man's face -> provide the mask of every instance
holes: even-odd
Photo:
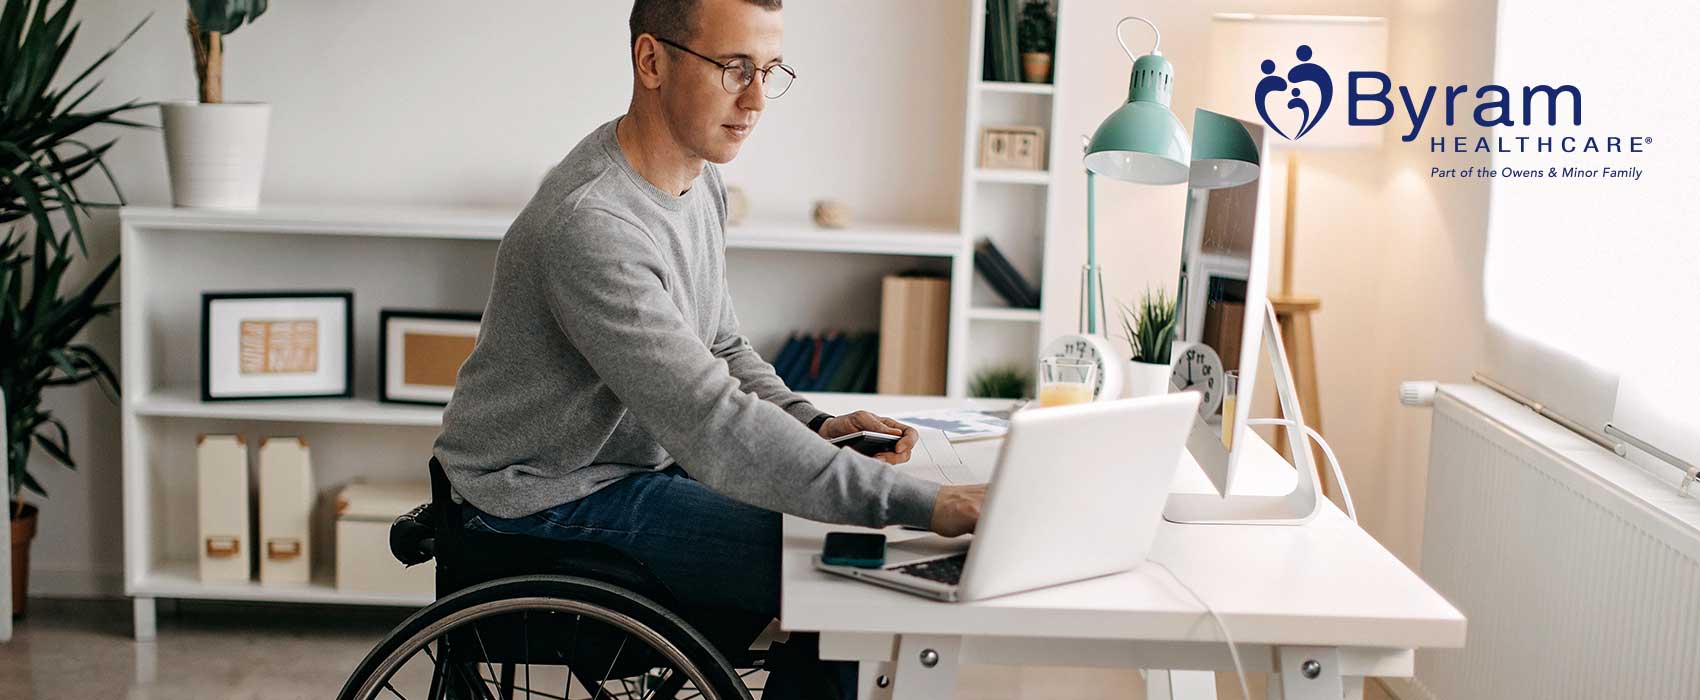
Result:
[[[763,79],[760,74],[743,90],[735,95],[723,88],[722,69],[700,58],[678,50],[666,49],[668,68],[660,92],[663,112],[675,139],[696,156],[721,165],[734,159],[758,121],[767,99],[763,94]],[[759,69],[781,62],[783,30],[781,11],[763,9],[744,0],[702,0],[695,17],[695,35],[689,38],[668,37],[724,64],[739,57],[751,59]]]

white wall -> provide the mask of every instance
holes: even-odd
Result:
[[[623,112],[630,95],[627,18],[630,2],[537,0],[471,3],[448,0],[293,0],[273,4],[259,21],[226,39],[225,94],[229,101],[258,100],[274,105],[263,199],[283,203],[370,203],[520,208],[542,175],[589,130]],[[825,3],[802,0],[786,9],[786,60],[797,68],[800,80],[769,111],[727,177],[749,193],[753,217],[807,219],[812,201],[828,197],[846,201],[860,221],[896,220],[948,224],[956,220],[968,16],[966,3],[881,0]],[[91,385],[52,393],[47,402],[69,425],[81,471],[68,472],[38,453],[31,468],[49,490],[33,552],[34,593],[71,595],[121,591],[122,558],[118,410]],[[195,88],[181,0],[82,0],[76,19],[83,24],[65,71],[73,76],[145,16],[155,15],[100,73],[106,82],[89,104],[191,98]],[[108,160],[131,204],[169,204],[162,140],[157,131],[113,130],[119,141]],[[94,259],[103,261],[117,252],[116,217],[102,213],[90,238]],[[116,367],[119,342],[116,322],[103,319],[87,335]],[[740,313],[747,317],[758,300],[740,298]],[[85,181],[89,195],[106,193],[92,178]],[[769,259],[757,256],[740,262],[744,269]],[[136,116],[157,124],[151,109]]]

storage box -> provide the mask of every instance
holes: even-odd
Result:
[[[877,391],[882,394],[943,395],[946,389],[946,353],[948,345],[950,306],[950,282],[948,278],[890,276],[882,279],[880,343],[879,349]]]
[[[430,500],[429,482],[356,482],[344,486],[336,500],[336,583],[339,591],[404,595],[433,595],[435,590],[434,561],[408,568],[396,560],[389,550],[389,529],[397,517]]]
[[[309,524],[315,496],[308,444],[304,437],[275,437],[260,440],[258,475],[259,491],[259,577],[262,584],[306,584],[310,575],[310,555]]]
[[[244,439],[238,435],[202,435],[197,438],[198,569],[201,582],[248,582],[251,577],[249,534],[249,497],[247,451]]]

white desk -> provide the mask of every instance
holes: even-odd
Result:
[[[963,663],[1234,671],[1221,634],[1204,608],[1161,567],[1146,565],[1127,573],[971,603],[936,602],[815,571],[811,562],[828,530],[848,530],[786,515],[784,522],[781,623],[785,630],[820,632],[822,658],[862,661],[862,698],[936,699],[953,697],[958,666]],[[1331,504],[1305,526],[1163,525],[1150,558],[1164,563],[1216,609],[1237,644],[1246,672],[1279,673],[1287,698],[1360,697],[1363,676],[1411,677],[1417,647],[1461,648],[1467,627],[1464,616],[1335,507]],[[1275,494],[1290,490],[1295,472],[1261,439],[1234,491]],[[842,405],[831,394],[812,397],[823,410],[838,413],[862,408],[885,414],[962,404],[905,397]],[[1188,456],[1175,481],[1175,490],[1210,493],[1208,481]],[[964,461],[991,464],[1001,440],[957,444]],[[1176,674],[1173,688],[1196,688],[1195,696],[1214,696],[1214,682],[1201,682],[1199,674]],[[893,528],[884,532],[894,542],[932,535]],[[1307,661],[1317,661],[1314,679],[1301,672]],[[1163,673],[1152,686],[1168,685]]]

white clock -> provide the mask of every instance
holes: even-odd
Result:
[[[1039,356],[1090,362],[1096,366],[1094,393],[1094,401],[1121,399],[1125,383],[1122,362],[1108,339],[1100,335],[1067,334],[1049,341]]]
[[[1194,342],[1185,345],[1175,360],[1171,375],[1171,384],[1176,390],[1196,390],[1202,395],[1198,409],[1201,416],[1213,416],[1222,403],[1225,386],[1223,363],[1215,350],[1206,344]]]

